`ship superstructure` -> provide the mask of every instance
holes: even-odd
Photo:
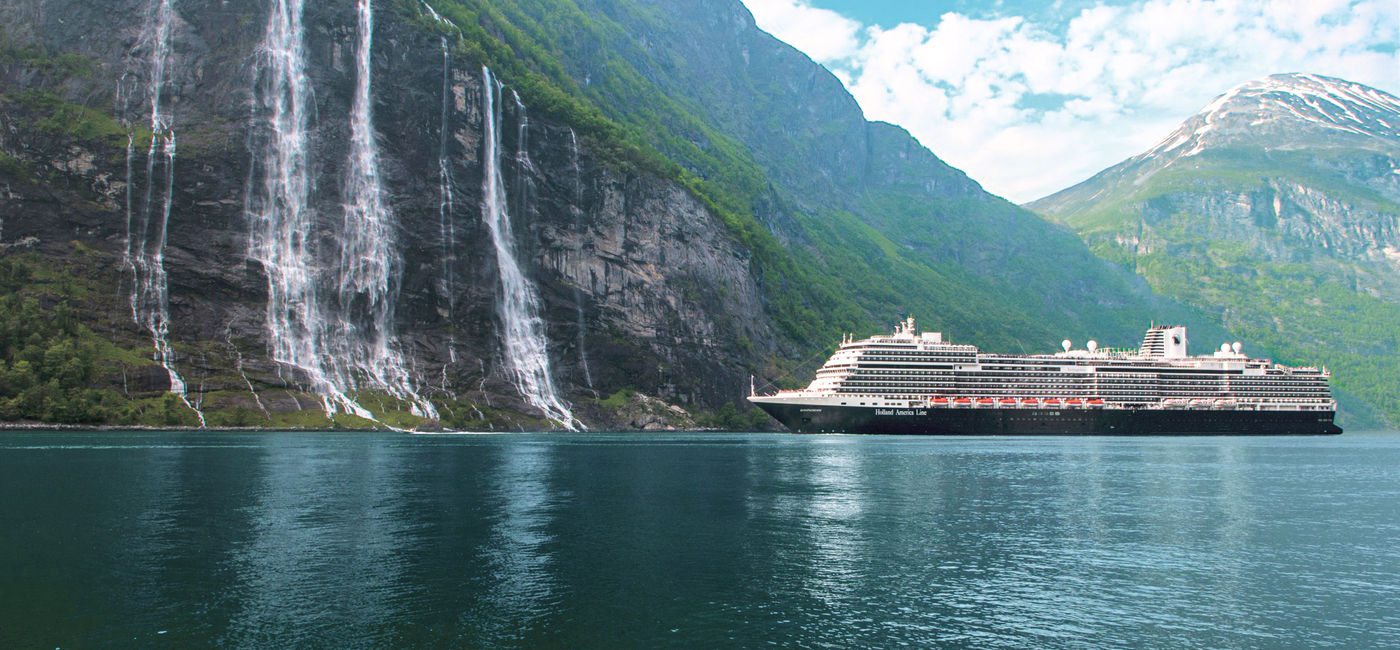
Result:
[[[805,389],[748,398],[795,431],[941,433],[1340,433],[1332,422],[1336,409],[1325,368],[1291,367],[1242,354],[1240,343],[1223,344],[1218,351],[1202,356],[1189,356],[1185,326],[1152,326],[1137,349],[1100,348],[1093,340],[1077,350],[1066,340],[1060,353],[1038,355],[983,353],[976,346],[946,342],[940,332],[917,332],[912,317],[898,324],[892,333],[858,340],[847,336]],[[964,415],[960,411],[989,413],[981,416]]]

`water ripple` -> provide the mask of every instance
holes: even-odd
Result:
[[[1400,434],[1334,438],[1080,439],[911,439],[751,434],[420,436],[385,434],[175,434],[171,433],[9,433],[0,448],[0,646],[9,647],[88,645],[365,646],[851,646],[1372,647],[1400,645]]]

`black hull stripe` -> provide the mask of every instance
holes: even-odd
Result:
[[[1343,430],[1333,423],[1335,411],[1274,411],[1085,409],[959,408],[873,408],[760,403],[759,406],[794,433],[816,433],[947,435],[1321,435],[1340,434]]]

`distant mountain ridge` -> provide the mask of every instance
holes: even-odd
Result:
[[[1336,381],[1358,421],[1400,423],[1400,402],[1393,389],[1400,381],[1400,98],[1362,84],[1314,74],[1279,74],[1241,84],[1219,96],[1152,148],[1107,169],[1084,182],[1028,204],[1028,208],[1073,227],[1099,255],[1134,269],[1158,290],[1218,316],[1226,327],[1258,340],[1292,361],[1326,363],[1336,371]]]

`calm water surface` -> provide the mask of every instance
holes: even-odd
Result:
[[[0,436],[0,647],[141,646],[714,646],[1237,647],[1375,647],[1400,645],[1400,434],[1350,434],[1326,438],[926,439],[755,434],[415,436],[396,434],[288,434],[6,433]]]

